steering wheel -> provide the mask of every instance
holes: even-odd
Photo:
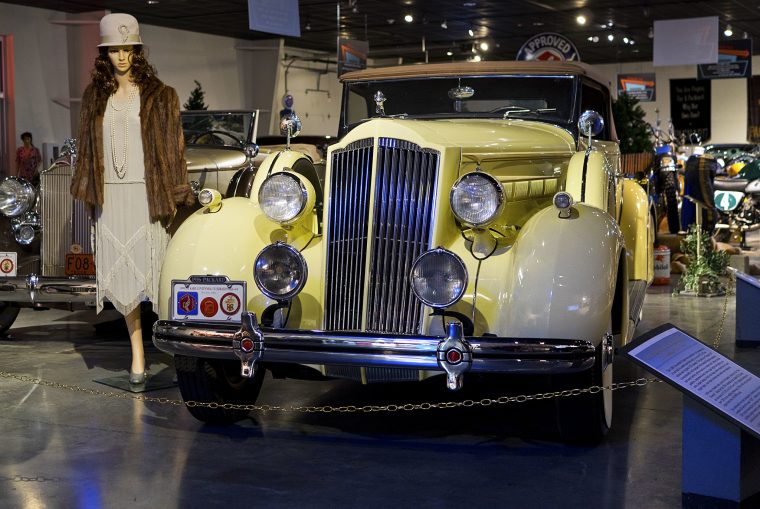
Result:
[[[228,138],[234,141],[234,145],[240,146],[244,146],[244,141],[235,135],[227,131],[219,130],[206,130],[192,136],[188,140],[187,144],[204,144],[228,146],[229,145],[223,138]]]

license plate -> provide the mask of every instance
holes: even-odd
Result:
[[[172,320],[185,320],[239,322],[242,314],[246,307],[246,281],[230,281],[224,276],[192,276],[188,281],[172,280]]]
[[[66,256],[65,275],[70,276],[75,276],[86,275],[95,276],[95,269],[94,256],[91,254],[79,254],[69,253]]]

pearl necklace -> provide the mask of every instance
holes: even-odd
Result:
[[[110,103],[112,111],[110,126],[110,136],[112,157],[114,169],[119,179],[124,179],[126,174],[127,166],[129,114],[134,100],[137,96],[138,86],[132,86],[129,93],[126,101],[126,105],[122,108],[116,108],[115,94],[112,94]],[[120,163],[117,156],[116,139],[116,120],[117,112],[123,112],[121,115],[124,127],[123,131],[124,135],[123,139],[124,141],[121,153],[122,158]]]

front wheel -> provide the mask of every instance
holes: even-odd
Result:
[[[678,233],[680,226],[677,195],[676,178],[674,172],[667,172],[664,178],[663,191],[669,232],[672,234]]]
[[[592,393],[583,393],[579,395],[555,398],[555,406],[560,434],[564,442],[586,445],[592,445],[601,441],[611,428],[613,404],[612,392],[609,388],[613,380],[612,351],[612,336],[609,340],[605,339],[597,346],[594,366],[583,372],[570,375],[563,375],[555,377],[555,391],[561,391],[594,387],[607,387]]]
[[[227,403],[247,405],[255,404],[262,386],[265,370],[260,367],[253,378],[247,378],[240,375],[240,362],[228,360],[198,358],[180,355],[175,355],[174,360],[178,384],[184,402],[194,401],[201,403],[215,403],[222,405]],[[205,406],[187,406],[188,410],[196,419],[209,424],[231,424],[245,418],[249,412],[241,409],[210,408]]]

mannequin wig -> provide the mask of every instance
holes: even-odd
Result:
[[[113,94],[119,87],[114,75],[114,68],[108,56],[109,47],[100,47],[98,55],[95,60],[94,68],[91,75],[92,81],[100,93],[106,96]],[[130,71],[133,82],[141,88],[150,79],[156,76],[156,69],[147,61],[142,45],[136,45],[132,47],[131,61],[132,65]]]

